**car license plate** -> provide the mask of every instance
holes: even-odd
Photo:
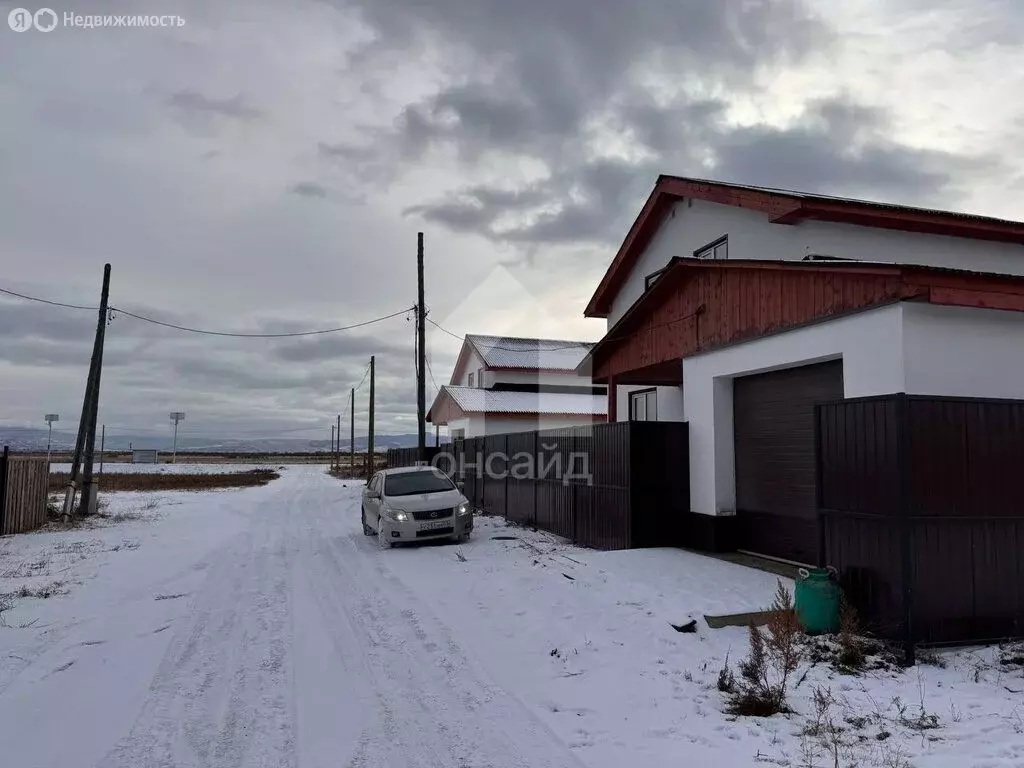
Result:
[[[432,530],[445,528],[453,526],[450,520],[446,520],[444,521],[440,521],[423,523],[419,526],[419,530]]]

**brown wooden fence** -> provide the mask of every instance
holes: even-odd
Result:
[[[48,466],[45,458],[26,458],[9,455],[6,449],[0,456],[0,536],[25,532],[41,527],[47,521]]]
[[[688,435],[687,424],[662,422],[621,422],[472,438],[441,446],[431,461],[464,482],[463,492],[478,510],[558,534],[590,548],[607,549],[681,545],[683,525],[689,510]],[[400,462],[404,455],[397,452],[388,456]]]
[[[838,567],[845,590],[858,611],[881,634],[901,638],[910,650],[917,643],[974,642],[1024,636],[1024,402],[893,395],[823,404],[817,410],[821,562]]]

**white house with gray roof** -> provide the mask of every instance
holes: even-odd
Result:
[[[466,336],[448,385],[442,386],[427,415],[427,422],[446,427],[452,439],[591,424],[605,421],[607,412],[607,387],[593,384],[586,371],[577,372],[577,368],[587,356],[593,344],[577,341],[473,335]]]

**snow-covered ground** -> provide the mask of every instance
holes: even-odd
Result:
[[[676,550],[594,553],[484,517],[469,544],[381,550],[360,531],[358,501],[362,486],[329,478],[321,467],[297,466],[268,486],[227,492],[110,495],[110,513],[124,516],[99,527],[0,538],[0,591],[52,596],[16,597],[0,628],[0,762],[19,768],[92,768],[156,766],[302,766],[493,768],[513,767],[828,766],[835,764],[819,740],[805,735],[814,687],[827,686],[834,696],[843,740],[854,745],[839,765],[1000,768],[1024,765],[1024,676],[993,664],[994,649],[945,654],[949,666],[843,677],[823,665],[812,668],[790,698],[797,714],[764,719],[728,717],[714,681],[727,652],[734,661],[746,653],[746,631],[736,628],[679,633],[670,627],[704,615],[765,608],[777,583],[767,574]],[[919,730],[906,723],[921,722],[921,706],[939,727]]]

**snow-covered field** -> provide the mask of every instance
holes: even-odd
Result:
[[[668,626],[705,615],[764,608],[777,582],[761,572],[678,551],[591,552],[484,517],[470,543],[382,551],[360,532],[357,482],[344,486],[317,467],[297,466],[266,487],[224,492],[110,495],[110,513],[125,515],[100,527],[0,538],[0,593],[46,594],[50,597],[16,597],[0,628],[0,763],[21,768],[229,766],[516,768],[731,766],[835,766],[821,739],[805,735],[814,687],[830,688],[848,749],[839,765],[1000,768],[1024,765],[1024,677],[1019,669],[999,669],[992,649],[946,654],[947,666],[846,676],[814,666],[789,698],[797,714],[766,719],[728,717],[714,682],[726,653],[735,661],[746,653],[746,631],[738,628],[679,633]]]

